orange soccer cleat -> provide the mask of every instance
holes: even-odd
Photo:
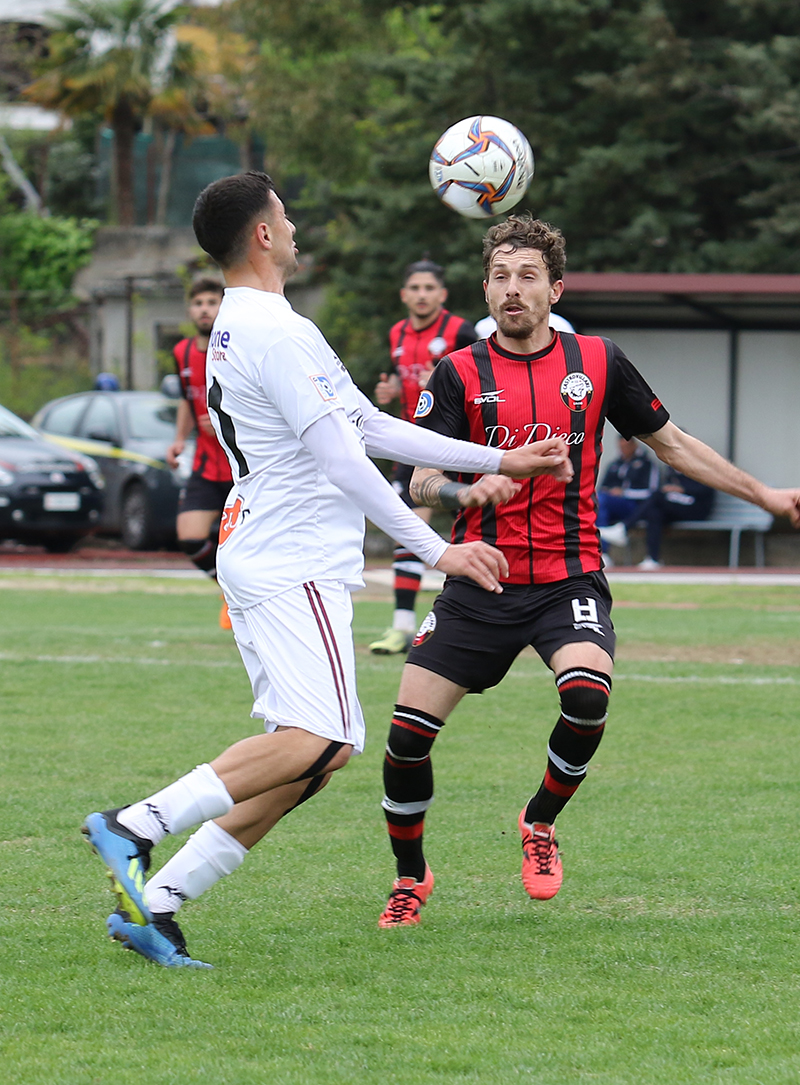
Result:
[[[223,600],[219,615],[219,625],[222,630],[232,630],[232,625],[229,614],[227,603]]]
[[[532,825],[524,821],[527,807],[522,809],[518,823],[522,838],[522,883],[531,898],[541,900],[551,899],[559,892],[563,878],[563,870],[553,825],[536,823]]]
[[[379,928],[386,928],[420,923],[420,910],[431,894],[434,886],[434,876],[426,863],[424,878],[420,883],[412,877],[396,878],[386,906],[378,921]]]

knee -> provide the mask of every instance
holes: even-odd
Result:
[[[572,668],[557,675],[556,684],[559,693],[562,715],[566,721],[576,727],[593,728],[602,726],[606,722],[611,685],[610,675],[588,668]]]

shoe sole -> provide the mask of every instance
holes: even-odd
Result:
[[[108,862],[92,838],[92,828],[85,822],[81,830],[93,852],[99,857],[106,867],[106,872],[110,882],[112,891],[116,897],[121,910],[130,916],[131,921],[141,926],[146,926],[150,920],[149,912],[145,913],[139,905],[132,897],[130,893],[119,879],[113,868]]]

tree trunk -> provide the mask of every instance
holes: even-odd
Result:
[[[116,178],[116,222],[122,226],[135,226],[134,177],[134,157],[135,115],[127,99],[121,99],[116,105],[112,115],[112,126],[114,133],[115,166]]]
[[[156,225],[165,225],[171,184],[172,169],[177,135],[176,129],[168,129],[164,138],[156,213]]]

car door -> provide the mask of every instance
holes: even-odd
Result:
[[[102,530],[115,530],[119,525],[121,497],[126,471],[126,464],[120,450],[122,436],[114,394],[99,392],[93,395],[88,409],[80,419],[76,435],[82,440],[81,448],[97,460],[106,482],[105,510],[101,524]]]

